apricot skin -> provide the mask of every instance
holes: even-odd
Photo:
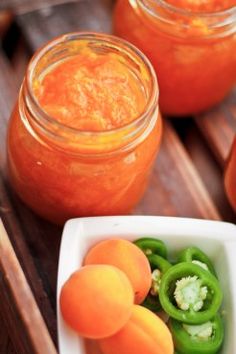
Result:
[[[171,334],[167,326],[160,318],[150,311],[142,306],[134,305],[132,314],[126,325],[118,332],[111,337],[100,340],[99,344],[103,354],[133,354],[131,353],[140,354],[174,354],[174,348]]]
[[[62,315],[67,324],[79,334],[85,337],[94,339],[107,337],[115,333],[123,327],[131,315],[134,297],[133,289],[126,275],[117,268],[109,265],[89,265],[81,268],[77,271],[73,273],[63,286],[60,295],[60,307]]]
[[[87,254],[84,260],[84,265],[91,264],[109,264],[117,267],[125,273],[128,277],[133,287],[135,296],[134,304],[139,304],[143,302],[148,293],[150,289],[151,283],[151,271],[149,263],[145,255],[138,247],[128,240],[122,239],[110,239],[100,242],[90,249]]]

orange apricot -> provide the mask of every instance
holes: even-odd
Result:
[[[63,318],[72,329],[82,336],[95,339],[109,336],[121,329],[128,320],[131,314],[134,297],[133,289],[126,275],[116,267],[108,265],[89,265],[81,268],[77,271],[73,273],[63,286],[60,295],[60,307]]]
[[[124,272],[128,277],[133,287],[135,296],[135,303],[140,304],[144,300],[148,293],[150,289],[151,283],[151,271],[149,263],[145,255],[136,245],[129,241],[124,239],[108,239],[97,244],[89,250],[84,260],[84,264],[109,264],[115,266]]]
[[[99,344],[103,354],[133,354],[131,353],[140,354],[174,354],[174,348],[171,334],[165,323],[156,315],[149,310],[139,305],[134,305],[131,317],[124,327],[117,333],[110,337],[99,340]]]

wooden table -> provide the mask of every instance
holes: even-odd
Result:
[[[60,240],[62,229],[39,218],[22,203],[13,192],[8,182],[5,165],[5,143],[7,122],[19,88],[29,56],[45,42],[62,33],[80,30],[111,32],[111,17],[113,0],[88,0],[66,1],[66,4],[59,4],[61,0],[30,0],[0,0],[0,36],[2,45],[0,49],[0,213],[7,235],[0,223],[0,353],[39,354],[56,353],[57,342],[55,305],[57,268]],[[236,92],[235,91],[219,106],[201,116],[187,119],[165,120],[163,140],[160,153],[155,164],[148,189],[142,201],[135,210],[134,214],[181,216],[187,217],[213,219],[235,222],[236,217],[227,201],[223,186],[223,170],[236,129]]]

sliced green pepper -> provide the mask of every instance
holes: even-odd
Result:
[[[148,259],[151,267],[152,273],[152,283],[151,288],[149,293],[142,304],[142,305],[150,310],[155,312],[160,311],[161,307],[159,299],[159,290],[161,279],[164,273],[172,266],[167,260],[162,257],[155,254],[152,254],[147,256]]]
[[[159,255],[160,256],[164,258],[167,258],[167,250],[166,246],[162,240],[161,242],[161,240],[149,237],[144,237],[134,241],[134,245],[135,243],[147,256],[153,254]]]
[[[201,266],[207,270],[209,270],[212,274],[216,276],[216,273],[213,265],[211,261],[207,255],[197,247],[192,246],[185,249],[180,253],[178,258],[178,262],[189,262],[194,263],[200,266]]]
[[[214,354],[218,352],[222,344],[224,336],[224,330],[222,320],[218,313],[214,318],[207,322],[201,325],[194,326],[190,325],[185,325],[173,319],[169,319],[169,326],[172,334],[175,347],[178,352],[182,354]]]
[[[215,316],[222,302],[222,292],[218,280],[208,271],[192,263],[184,262],[183,263],[179,263],[169,268],[162,278],[159,294],[160,303],[167,314],[179,321],[190,324],[200,324],[206,322]]]

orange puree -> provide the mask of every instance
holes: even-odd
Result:
[[[18,102],[10,120],[8,132],[8,167],[10,180],[15,190],[23,201],[41,216],[61,225],[69,218],[83,216],[124,214],[130,212],[140,199],[146,188],[151,169],[159,149],[162,132],[162,125],[158,107],[158,91],[156,78],[148,61],[140,53],[118,38],[105,35],[83,34],[69,34],[66,41],[64,36],[52,42],[34,57],[30,65],[20,93]],[[83,42],[84,35],[89,38]]]
[[[145,103],[145,97],[140,84],[129,69],[122,62],[118,61],[116,54],[99,55],[85,49],[82,53],[59,63],[47,73],[40,82],[37,80],[34,85],[36,95],[40,105],[48,114],[61,123],[80,130],[100,131],[113,129],[124,125],[135,119],[144,109]]]
[[[174,116],[192,115],[203,111],[219,103],[229,92],[236,82],[236,37],[235,33],[236,23],[233,13],[236,8],[220,15],[214,12],[236,4],[236,0],[168,0],[169,3],[177,6],[173,9],[165,1],[139,0],[118,0],[114,12],[114,33],[134,44],[147,55],[156,70],[160,91],[160,108],[163,113]],[[202,16],[201,12],[208,12]]]
[[[220,11],[231,8],[231,7],[236,6],[236,0],[167,0],[167,2],[177,7],[196,12],[215,12]]]

